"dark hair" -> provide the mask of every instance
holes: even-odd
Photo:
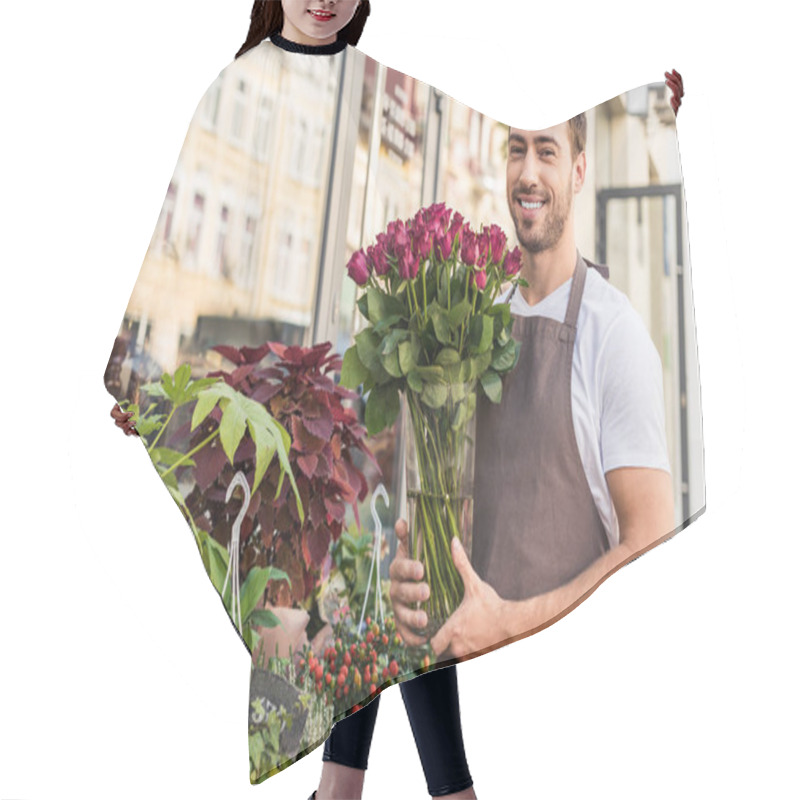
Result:
[[[585,150],[587,131],[587,121],[585,113],[583,112],[568,120],[568,125],[570,137],[571,156],[573,161]],[[509,127],[509,137],[510,135],[510,125]]]
[[[571,136],[571,148],[573,161],[585,150],[587,133],[587,121],[585,113],[582,112],[569,120],[569,128]]]
[[[283,9],[280,0],[255,0],[251,12],[251,21],[249,30],[245,41],[236,54],[236,59],[265,39],[281,32],[283,28],[284,20]],[[370,13],[370,0],[361,0],[353,17],[348,24],[338,32],[337,40],[344,39],[351,45],[356,45],[363,31],[366,20]]]

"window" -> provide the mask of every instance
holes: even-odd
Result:
[[[212,131],[216,130],[217,126],[220,106],[222,82],[221,74],[211,86],[206,96],[202,112],[203,113],[202,120],[205,126]]]
[[[261,96],[257,112],[253,141],[253,154],[256,159],[260,161],[267,160],[270,137],[270,126],[272,119],[272,100],[266,95]]]
[[[186,258],[187,266],[194,267],[198,264],[199,246],[204,213],[205,197],[196,191],[190,213],[186,244]]]
[[[254,257],[256,225],[256,217],[250,213],[245,216],[245,222],[241,245],[241,257],[240,261],[241,275],[241,283],[245,286],[250,286],[254,285],[255,270]]]
[[[290,173],[292,177],[299,181],[303,181],[307,168],[306,162],[309,142],[308,141],[309,136],[308,127],[305,120],[300,119],[295,122],[291,156],[290,161]]]
[[[226,245],[228,234],[228,228],[229,208],[224,204],[221,208],[219,226],[217,240],[217,247],[215,257],[215,267],[217,275],[227,278],[231,278],[230,267],[226,255]]]
[[[246,82],[239,80],[234,100],[234,106],[232,118],[231,136],[233,143],[243,145],[246,107],[247,101],[247,87]]]
[[[171,181],[168,188],[162,208],[159,220],[159,232],[158,243],[164,246],[169,244],[172,231],[173,221],[175,212],[177,188],[175,182]]]

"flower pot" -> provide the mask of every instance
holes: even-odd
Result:
[[[443,390],[417,393],[408,388],[402,400],[406,450],[406,490],[410,557],[422,562],[425,570],[424,579],[432,590],[429,599],[416,605],[428,615],[427,625],[418,632],[427,638],[432,637],[459,606],[464,596],[463,582],[452,558],[451,541],[454,536],[460,540],[467,554],[471,556],[473,506],[474,442],[476,392],[477,380],[444,384],[446,395],[442,403]]]

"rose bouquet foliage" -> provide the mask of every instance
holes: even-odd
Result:
[[[391,222],[375,243],[354,253],[347,266],[350,277],[365,289],[357,304],[368,323],[344,355],[341,384],[354,388],[362,384],[367,395],[365,418],[368,434],[374,435],[395,423],[403,395],[410,428],[407,487],[412,557],[422,559],[431,591],[426,607],[429,622],[424,631],[430,636],[452,613],[463,598],[463,582],[451,558],[450,540],[458,537],[469,549],[472,519],[472,435],[478,390],[493,403],[502,401],[502,379],[518,362],[520,345],[511,335],[513,323],[509,304],[494,302],[507,281],[528,285],[519,274],[522,259],[518,248],[508,249],[506,236],[497,225],[483,226],[479,233],[443,203],[419,210],[411,220]]]
[[[524,286],[528,284],[518,275],[522,261],[518,247],[509,251],[505,234],[497,225],[485,226],[476,233],[459,213],[441,203],[420,210],[411,220],[390,222],[386,232],[377,235],[375,244],[355,252],[348,262],[348,275],[365,290],[357,304],[369,324],[355,336],[355,344],[344,353],[341,384],[354,389],[360,385],[369,393],[364,414],[368,433],[373,436],[394,422],[399,412],[401,392],[413,391],[428,408],[443,407],[448,395],[458,395],[458,385],[476,380],[491,402],[499,403],[502,396],[501,376],[516,366],[520,346],[511,335],[512,320],[509,303],[494,303],[504,283],[512,279]]]

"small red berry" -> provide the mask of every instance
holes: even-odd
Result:
[[[347,696],[349,692],[349,687],[350,686],[346,685],[344,687],[344,695]]]
[[[389,665],[389,670],[392,676],[392,677],[396,677],[399,671],[399,667],[396,660],[393,659]]]
[[[384,634],[382,636],[382,641],[384,645],[387,645],[389,641],[388,635]]]
[[[383,679],[386,679],[389,675],[389,669],[386,667],[383,668],[382,675]]]
[[[325,676],[325,681],[327,685],[330,685],[333,679],[331,673],[327,673]]]
[[[344,664],[348,666],[352,663],[351,653],[347,652],[349,653],[345,653],[344,660]]]
[[[344,684],[346,677],[344,673],[340,673],[338,677],[337,678],[337,685],[340,687]]]
[[[370,694],[374,694],[376,691],[376,684],[372,683],[370,687]]]
[[[322,665],[318,664],[315,671],[315,674],[318,681],[322,679],[324,670]]]

